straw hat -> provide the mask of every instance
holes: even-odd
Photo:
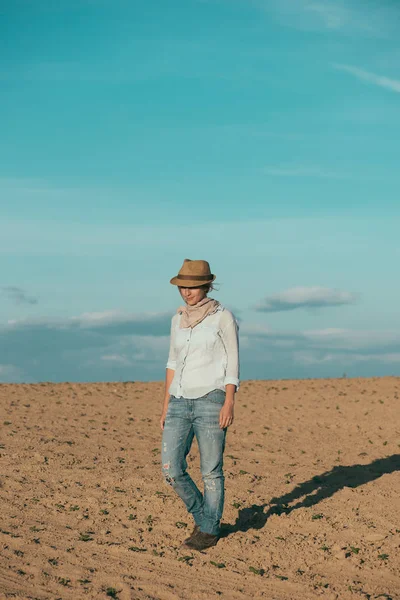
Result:
[[[216,276],[211,273],[209,262],[202,260],[195,260],[185,259],[183,264],[177,276],[170,280],[171,284],[184,287],[199,287],[215,280]]]

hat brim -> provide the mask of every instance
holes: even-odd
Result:
[[[205,281],[185,280],[180,279],[177,277],[172,278],[170,281],[171,284],[174,285],[182,287],[188,287],[197,288],[207,284],[211,283],[216,280],[216,275],[211,274],[211,278]]]

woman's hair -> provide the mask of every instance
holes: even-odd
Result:
[[[212,291],[218,291],[218,289],[214,286],[217,285],[213,282],[205,284],[201,286],[200,285],[200,289],[204,290],[206,293],[207,294]]]

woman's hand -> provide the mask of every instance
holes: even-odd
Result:
[[[234,407],[236,388],[235,384],[227,384],[225,387],[225,391],[226,395],[224,404],[220,412],[219,423],[221,429],[228,427],[233,423],[234,417]]]
[[[233,423],[234,419],[234,402],[227,399],[221,409],[219,417],[219,424],[221,429],[228,427]]]
[[[167,410],[167,408],[164,408],[161,415],[160,420],[160,424],[161,430],[164,430],[164,426],[166,418]]]

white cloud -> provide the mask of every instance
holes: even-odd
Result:
[[[4,334],[14,331],[42,330],[53,331],[80,331],[97,332],[103,335],[123,335],[160,336],[169,334],[171,314],[170,312],[154,313],[140,313],[130,314],[115,310],[101,312],[85,313],[79,316],[60,319],[38,318],[12,319],[6,325],[0,326],[0,332]]]
[[[0,327],[0,336],[2,340],[0,347],[0,364],[14,364],[16,370],[4,367],[0,374],[0,381],[18,381],[115,380],[123,376],[126,380],[134,378],[149,379],[162,377],[167,356],[171,313],[124,314],[117,311],[105,311],[100,313],[89,313],[76,317],[60,319],[15,319]]]
[[[311,287],[296,287],[267,297],[258,304],[255,309],[260,312],[276,312],[293,310],[303,308],[320,308],[324,307],[351,304],[355,302],[356,296],[349,292],[315,286]]]
[[[400,330],[396,331],[350,330],[330,328],[311,331],[276,331],[257,324],[244,324],[241,329],[242,364],[251,378],[266,378],[341,377],[344,371],[349,376],[372,376],[400,374]]]
[[[347,25],[350,19],[350,13],[345,7],[325,1],[326,2],[306,3],[304,5],[304,9],[305,11],[315,15],[319,18],[322,24],[328,29],[340,29]]]
[[[333,67],[338,70],[349,73],[358,79],[366,82],[389,90],[395,92],[400,93],[400,80],[388,78],[388,77],[375,74],[356,67],[350,65],[340,64],[334,64]]]
[[[132,364],[132,360],[131,362],[126,356],[115,354],[112,354],[108,355],[104,355],[100,357],[102,361],[116,364],[124,366],[128,366]]]
[[[368,353],[364,354],[354,353],[348,353],[340,354],[327,352],[322,354],[311,351],[298,351],[293,354],[293,358],[297,363],[310,366],[315,365],[321,365],[329,363],[344,366],[349,365],[353,365],[356,363],[375,363],[394,364],[392,365],[400,364],[400,352],[394,353],[385,353],[381,354],[377,353]]]
[[[66,319],[50,320],[45,318],[15,321],[0,328],[2,343],[0,347],[0,381],[74,381],[159,380],[164,377],[169,341],[170,314],[125,315],[115,311],[103,311]],[[400,367],[400,331],[361,331],[333,328],[303,331],[276,331],[263,324],[242,322],[240,332],[242,374],[243,378],[288,378],[329,376],[338,377],[345,371],[349,375],[368,375],[391,374]]]
[[[359,350],[367,351],[372,348],[384,350],[388,348],[395,347],[400,343],[400,337],[397,331],[350,330],[330,328],[332,329],[304,331],[302,335],[316,348],[329,348],[337,350],[344,350],[349,351],[358,349]]]
[[[385,36],[397,31],[396,26],[396,19],[398,20],[399,11],[397,5],[376,0],[372,0],[367,3],[363,0],[253,0],[254,4],[262,10],[266,11],[286,25],[301,30],[339,32],[343,34],[355,34],[378,37]]]
[[[363,354],[393,354],[400,350],[400,331],[392,330],[358,330],[335,328],[327,328],[318,330],[282,331],[271,329],[262,324],[253,323],[241,326],[241,334],[249,339],[256,338],[274,346],[279,347],[283,341],[297,350],[312,350],[331,351],[336,353],[344,351],[348,353],[358,351]]]
[[[117,319],[121,317],[119,311],[113,310],[108,311],[92,312],[84,313],[78,317],[72,317],[72,319],[79,321],[82,323],[100,323],[109,322],[113,320]]]
[[[273,13],[275,17],[283,21],[284,23],[299,29],[318,29],[339,30],[345,27],[352,19],[353,15],[349,8],[339,1],[325,0],[317,0],[313,2],[309,0],[255,0],[256,4],[262,9],[267,11]]]
[[[321,356],[313,351],[307,350],[301,350],[293,353],[293,358],[295,362],[304,365],[310,365],[323,364],[331,361],[335,359],[335,355],[333,355],[328,353]],[[336,356],[336,360],[340,362],[340,356],[339,358]],[[347,356],[341,358],[347,361]]]

